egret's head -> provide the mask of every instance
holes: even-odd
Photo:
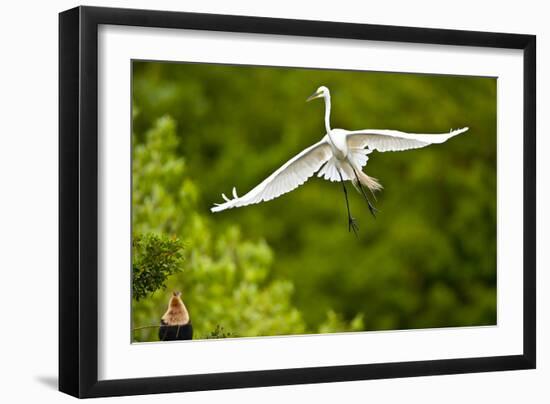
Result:
[[[324,86],[320,86],[311,96],[307,98],[306,102],[308,102],[314,99],[319,98],[325,97],[329,96],[329,92],[328,88]]]

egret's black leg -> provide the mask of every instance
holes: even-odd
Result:
[[[349,204],[348,195],[343,178],[339,170],[338,171],[343,188],[344,193],[345,197],[348,216],[348,231],[349,231],[353,230],[355,235],[357,236],[357,232],[359,228],[357,223],[355,219],[351,215]]]
[[[355,175],[357,182],[358,185],[362,194],[367,202],[369,210],[373,216],[374,217],[376,217],[376,212],[378,212],[378,211],[373,205],[369,199],[358,177],[358,175],[354,167],[352,165],[352,169]]]

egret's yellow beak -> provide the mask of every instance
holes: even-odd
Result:
[[[306,99],[306,102],[308,102],[317,98],[321,97],[322,95],[322,93],[317,91],[314,93]]]

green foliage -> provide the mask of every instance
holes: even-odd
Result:
[[[354,317],[350,323],[347,323],[342,317],[342,316],[332,310],[327,313],[327,318],[325,322],[321,324],[318,330],[319,333],[330,333],[335,331],[333,330],[338,330],[339,332],[343,332],[360,331],[364,330],[364,326],[363,315],[359,314]]]
[[[232,334],[227,332],[226,333],[223,327],[219,325],[217,325],[215,329],[209,334],[204,338],[207,339],[218,339],[225,338],[234,337],[236,336]]]
[[[134,106],[133,224],[136,234],[154,233],[177,237],[184,242],[185,270],[168,278],[167,287],[181,290],[199,335],[207,336],[219,324],[234,335],[245,336],[359,330],[374,330],[496,324],[496,82],[494,78],[166,63],[134,62],[133,93]],[[412,132],[442,132],[469,125],[470,131],[441,145],[399,153],[372,153],[365,171],[380,180],[385,189],[377,195],[378,216],[374,221],[360,195],[350,193],[351,210],[361,226],[358,239],[347,232],[344,198],[340,187],[315,177],[293,192],[266,203],[212,214],[208,209],[235,185],[242,195],[296,153],[323,137],[323,102],[303,102],[319,85],[328,85],[333,97],[332,127],[397,129]],[[169,297],[159,292],[134,304],[134,324],[158,323]],[[144,331],[135,338],[150,341],[155,336]]]
[[[132,241],[133,266],[132,281],[132,295],[136,302],[157,290],[166,288],[165,282],[168,276],[174,274],[181,269],[182,247],[181,242],[177,239],[170,239],[164,236],[149,233],[144,235],[134,234]]]

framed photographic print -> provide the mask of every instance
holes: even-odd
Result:
[[[525,35],[156,11],[80,7],[60,13],[60,338],[59,389],[78,398],[535,368],[535,36]]]

